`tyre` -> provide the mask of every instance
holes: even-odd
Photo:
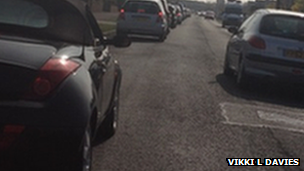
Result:
[[[241,61],[239,63],[237,75],[236,82],[238,87],[242,89],[244,89],[248,88],[248,77],[245,72],[245,68],[243,60],[241,58]]]
[[[169,25],[165,31],[165,36],[167,36],[171,31]]]
[[[161,42],[164,42],[166,38],[166,34],[162,34],[164,35],[159,36],[158,40]]]
[[[85,131],[82,144],[78,153],[76,157],[76,161],[72,163],[71,164],[70,170],[77,171],[91,171],[92,169],[92,150],[91,133],[91,129],[89,125],[88,127]]]
[[[112,137],[115,133],[118,126],[118,122],[119,104],[119,92],[118,89],[112,103],[112,106],[108,114],[102,123],[99,127],[97,131],[96,136],[94,141],[94,145],[97,145],[107,140]]]
[[[227,50],[226,52],[224,64],[223,71],[224,75],[229,76],[233,76],[234,75],[234,71],[228,66],[230,66],[228,57]]]
[[[116,34],[117,35],[123,36],[128,34],[121,31],[118,31],[117,29]]]

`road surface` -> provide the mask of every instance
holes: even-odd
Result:
[[[222,74],[222,70],[226,44],[230,35],[219,23],[193,15],[172,31],[164,43],[149,39],[135,39],[131,47],[123,49],[112,48],[113,55],[119,60],[123,73],[120,102],[119,129],[114,137],[94,149],[93,171],[233,171],[238,170],[245,171],[250,170],[297,171],[304,170],[304,163],[299,166],[276,167],[272,166],[263,167],[261,166],[229,167],[226,158],[304,158],[304,117],[303,102],[301,89],[293,86],[261,83],[246,91],[237,88],[233,78],[228,78]]]

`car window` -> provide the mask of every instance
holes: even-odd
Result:
[[[88,6],[86,10],[88,20],[94,36],[94,38],[99,38],[102,42],[103,38],[103,35],[101,30],[98,25],[94,16],[91,12],[89,8],[88,10]]]
[[[253,22],[257,15],[257,13],[255,13],[253,14],[242,23],[244,24],[241,25],[239,30],[243,30],[243,32],[246,28],[250,28],[251,27]]]
[[[7,24],[37,28],[44,28],[48,25],[49,19],[49,18],[45,10],[39,6],[31,2],[19,0],[1,0],[0,3],[0,23],[3,24]]]
[[[225,9],[225,13],[230,14],[242,14],[243,13],[242,6],[240,5],[235,5],[237,4],[233,5],[227,5]]]
[[[304,19],[299,17],[290,16],[282,15],[268,15],[263,18],[261,22],[260,28],[260,32],[263,34],[279,37],[287,38],[292,39],[299,39],[304,40]]]
[[[133,1],[129,1],[131,2],[127,2],[124,7],[125,12],[139,13],[156,14],[160,11],[160,10],[156,3],[152,2],[145,2]]]

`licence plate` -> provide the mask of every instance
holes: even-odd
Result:
[[[290,50],[284,50],[284,55],[285,57],[296,58],[304,59],[304,51]]]

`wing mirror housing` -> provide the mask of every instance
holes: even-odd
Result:
[[[228,28],[228,31],[233,34],[236,34],[238,31],[238,27],[234,26],[232,26]]]
[[[128,47],[131,45],[131,39],[126,35],[117,35],[113,37],[114,38],[105,39],[105,44],[108,45],[115,45],[113,46],[121,48]]]

